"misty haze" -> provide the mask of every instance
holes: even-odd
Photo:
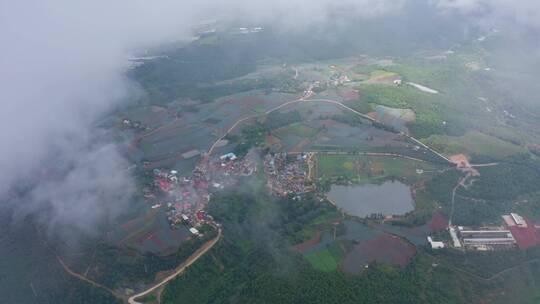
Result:
[[[530,0],[328,0],[134,1],[0,0],[0,128],[0,303],[130,303],[536,303],[540,302],[540,194],[540,3]]]

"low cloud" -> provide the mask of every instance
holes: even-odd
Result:
[[[399,14],[411,0],[307,0],[289,1],[235,0],[227,1],[209,0],[191,1],[166,0],[148,1],[143,0],[93,1],[45,0],[0,0],[0,36],[2,40],[0,51],[0,99],[2,103],[0,114],[0,197],[6,197],[11,187],[31,179],[33,187],[27,190],[23,201],[18,201],[15,214],[22,216],[46,209],[44,220],[49,227],[70,227],[89,232],[99,219],[112,219],[127,207],[134,188],[132,179],[126,169],[128,165],[116,148],[97,128],[95,122],[109,111],[132,98],[134,85],[125,76],[129,55],[133,50],[168,42],[191,38],[190,28],[200,20],[214,18],[275,24],[285,30],[304,29],[327,22],[334,22],[344,18],[373,18],[389,14]],[[540,27],[540,7],[533,1],[473,0],[428,0],[443,12],[451,11],[476,16],[509,19],[527,26]],[[61,166],[62,176],[51,179],[42,171]]]
[[[514,1],[504,0],[435,0],[434,2],[437,7],[444,11],[453,10],[462,13],[470,15],[481,21],[488,19],[493,22],[497,21],[510,22],[517,25],[536,29],[540,29],[540,6],[537,1],[531,0],[518,0]]]
[[[116,148],[96,126],[96,120],[126,100],[134,93],[132,84],[125,77],[128,54],[134,48],[188,36],[190,20],[186,18],[173,18],[179,6],[171,1],[165,2],[158,9],[146,1],[95,1],[85,2],[61,0],[35,1],[24,0],[20,1],[0,1],[0,33],[3,43],[0,53],[0,74],[2,109],[0,113],[0,154],[0,197],[6,197],[9,190],[21,184],[30,186],[6,203],[14,208],[17,217],[38,212],[49,229],[70,228],[93,234],[99,220],[117,216],[127,204],[133,191],[133,182],[126,170],[128,165]],[[58,173],[51,177],[50,171]]]
[[[232,2],[228,8],[224,6],[224,10],[230,16],[252,21],[259,22],[270,23],[289,31],[299,28],[304,29],[310,26],[322,24],[326,22],[335,22],[344,17],[363,18],[373,18],[388,14],[392,14],[400,12],[407,0],[344,0],[340,1],[322,0],[298,0],[294,1],[286,0],[265,1],[241,0],[237,0]]]
[[[45,224],[50,233],[65,236],[71,236],[80,233],[95,234],[107,225],[101,225],[112,221],[116,215],[120,214],[129,206],[128,202],[134,190],[134,185],[127,169],[128,163],[117,153],[115,145],[109,144],[97,144],[97,147],[85,147],[70,154],[62,153],[62,159],[63,165],[59,164],[60,169],[67,169],[58,176],[41,177],[33,189],[27,195],[23,195],[19,200],[24,204],[15,210],[14,218],[22,218],[30,214],[38,214],[37,218],[40,222]],[[67,160],[66,157],[73,157]]]
[[[95,121],[131,97],[133,84],[125,77],[128,55],[132,50],[190,37],[190,27],[205,18],[226,17],[250,21],[275,22],[290,28],[332,20],[334,11],[348,11],[363,18],[375,16],[397,10],[401,1],[348,0],[337,3],[329,0],[307,1],[248,1],[244,0],[224,1],[211,0],[191,1],[162,0],[158,1],[130,0],[109,1],[29,0],[0,0],[0,35],[2,42],[0,53],[0,99],[2,103],[0,114],[0,196],[5,198],[11,189],[21,183],[33,185],[17,198],[11,197],[7,203],[15,208],[15,216],[20,217],[37,213],[50,230],[70,228],[89,233],[97,231],[94,226],[102,219],[112,219],[126,208],[134,188],[132,179],[126,170],[129,164],[123,159],[117,148],[100,134]],[[43,173],[52,170],[61,172],[60,176],[53,176]]]

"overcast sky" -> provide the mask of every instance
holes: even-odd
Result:
[[[62,0],[0,0],[0,35],[2,46],[0,50],[0,99],[2,106],[0,115],[0,198],[14,184],[33,176],[40,176],[42,168],[53,159],[60,159],[69,173],[59,180],[42,179],[24,204],[18,208],[18,213],[32,212],[44,208],[51,208],[47,221],[53,226],[59,223],[88,231],[97,219],[114,215],[125,206],[133,187],[132,179],[125,170],[129,164],[122,158],[115,147],[93,128],[94,121],[121,101],[129,100],[132,86],[125,77],[126,60],[131,50],[189,37],[190,27],[199,20],[223,15],[269,23],[273,22],[287,29],[324,22],[335,17],[333,11],[344,11],[359,18],[372,18],[386,14],[398,14],[407,0],[276,0],[272,1],[252,0],[175,0],[124,0],[108,1],[100,0],[84,1]],[[469,15],[473,18],[508,18],[527,26],[535,27],[540,24],[539,7],[536,1],[475,0],[428,0],[443,13],[450,11]]]
[[[434,3],[442,10],[457,10],[474,18],[501,19],[505,19],[516,24],[536,29],[540,28],[540,2],[533,0],[435,0]]]

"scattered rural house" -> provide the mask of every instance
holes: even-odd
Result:
[[[237,157],[234,153],[230,152],[232,153],[223,154],[225,155],[220,156],[220,160],[225,161],[223,160],[228,160],[233,161],[237,159]]]
[[[190,230],[189,231],[193,234],[198,236],[200,234],[198,230],[196,228],[192,227],[188,229]]]

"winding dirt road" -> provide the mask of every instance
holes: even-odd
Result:
[[[458,188],[461,187],[467,187],[465,183],[470,177],[474,176],[472,172],[467,172],[467,173],[464,177],[460,178],[458,182],[454,188],[453,187],[451,202],[451,207],[448,224],[448,226],[449,230],[452,226],[452,221],[454,213],[454,209],[456,193]]]
[[[72,276],[88,283],[96,287],[103,289],[107,291],[116,297],[116,298],[121,299],[122,297],[116,293],[116,292],[109,288],[96,282],[89,279],[82,275],[71,270],[67,264],[65,263],[61,257],[57,255],[57,257],[56,255],[58,261],[66,272],[67,273]]]

